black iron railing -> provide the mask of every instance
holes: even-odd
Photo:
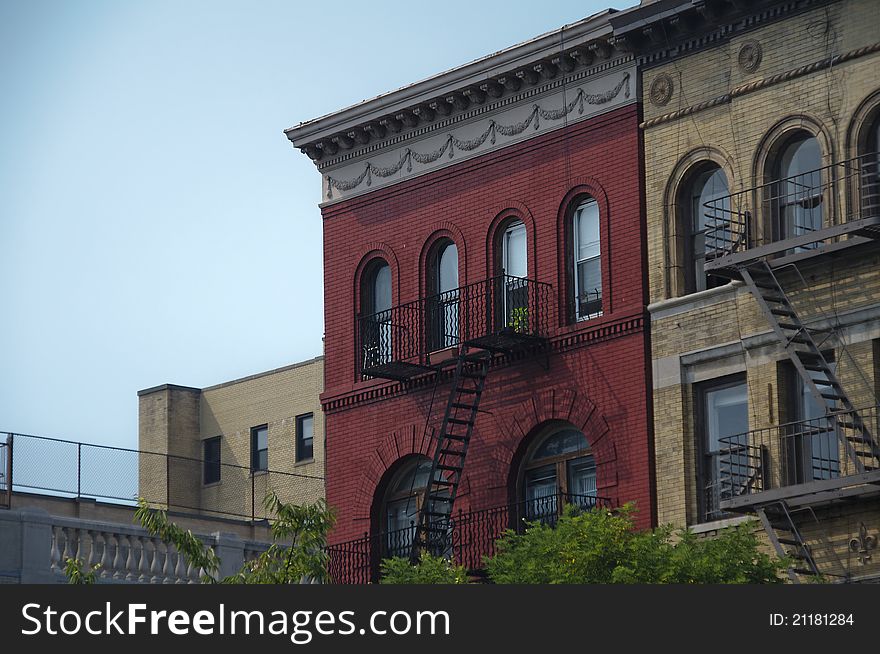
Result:
[[[877,405],[864,409],[834,413],[834,419],[820,417],[791,422],[720,439],[721,448],[707,456],[709,475],[705,489],[707,517],[720,517],[722,504],[726,500],[775,488],[849,476],[862,472],[857,463],[853,448],[866,447],[857,443],[865,434],[857,425],[863,424],[876,440],[880,424]]]
[[[453,562],[472,571],[482,569],[484,558],[494,555],[496,541],[509,529],[520,532],[530,523],[538,523],[554,527],[564,506],[571,503],[587,511],[598,506],[611,507],[610,500],[592,495],[565,494],[559,493],[502,506],[471,512],[459,512],[450,522],[450,554]],[[409,557],[416,532],[415,524],[393,531],[365,535],[361,538],[327,547],[330,556],[329,573],[335,583],[368,583],[377,581],[380,561],[394,556]]]
[[[398,362],[428,369],[432,353],[507,332],[518,336],[539,338],[548,336],[551,311],[552,286],[531,279],[500,275],[473,284],[397,306],[381,312],[359,317],[357,321],[357,354],[362,375],[371,375]]]
[[[752,248],[761,243],[791,241],[800,249],[814,249],[820,246],[815,240],[811,241],[810,234],[832,225],[880,216],[880,154],[872,153],[827,166],[792,177],[776,180],[715,199],[704,204],[706,230],[705,235],[706,263],[710,267],[713,260]]]
[[[263,508],[263,500],[270,491],[276,492],[282,500],[300,502],[299,498],[323,497],[323,477],[272,470],[252,471],[250,467],[227,463],[208,462],[215,473],[219,467],[219,480],[210,484],[204,484],[205,461],[199,459],[22,434],[0,432],[0,442],[8,443],[0,452],[0,460],[5,455],[9,464],[7,491],[29,492],[68,498],[84,498],[133,506],[138,497],[142,497],[154,507],[200,515],[255,520],[273,517]],[[0,481],[0,493],[5,489]]]

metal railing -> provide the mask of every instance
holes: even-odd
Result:
[[[529,279],[505,275],[500,275],[449,291],[396,306],[381,312],[359,317],[357,321],[357,350],[360,369],[363,374],[394,362],[406,362],[416,365],[428,366],[430,353],[502,333],[506,331],[524,336],[544,337],[548,334],[551,309],[552,287],[548,284]]]
[[[820,417],[791,422],[720,439],[721,449],[706,456],[715,473],[714,480],[711,474],[705,489],[707,497],[706,506],[708,514],[721,514],[720,504],[725,500],[771,489],[808,483],[814,481],[840,478],[860,473],[851,447],[863,436],[857,425],[860,420],[872,434],[879,434],[878,406],[872,406],[865,409],[834,413],[835,420]]]
[[[8,485],[9,491],[28,492],[73,498],[85,498],[132,506],[140,496],[154,507],[207,516],[254,520],[270,518],[263,506],[263,500],[271,490],[285,501],[296,501],[299,497],[317,498],[323,496],[323,477],[270,470],[252,471],[250,467],[227,463],[207,462],[216,471],[219,466],[220,478],[216,483],[203,484],[205,463],[200,459],[21,434],[0,432],[0,441],[6,440],[12,483]]]
[[[871,153],[791,177],[777,180],[714,199],[704,204],[706,229],[705,234],[706,262],[755,247],[763,243],[777,242],[799,239],[797,247],[802,250],[819,248],[820,244],[810,240],[809,234],[832,225],[880,215],[880,153]]]
[[[600,506],[611,507],[610,500],[596,496],[559,493],[507,505],[476,511],[458,513],[450,521],[451,560],[473,572],[483,567],[484,558],[494,555],[496,542],[509,529],[522,533],[528,523],[537,523],[554,527],[565,505],[573,504],[585,510]],[[330,576],[334,583],[353,584],[371,583],[378,580],[379,565],[382,559],[398,556],[409,557],[417,527],[413,524],[402,529],[365,535],[360,538],[334,545],[328,546]]]

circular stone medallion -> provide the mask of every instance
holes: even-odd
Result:
[[[656,77],[651,84],[649,93],[650,101],[657,106],[662,106],[667,104],[671,98],[674,90],[674,84],[671,76],[664,73]]]

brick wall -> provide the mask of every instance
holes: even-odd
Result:
[[[677,301],[684,293],[682,245],[686,234],[676,217],[675,184],[686,178],[688,166],[709,157],[724,168],[732,193],[764,183],[764,164],[772,137],[785,126],[804,126],[820,135],[825,165],[855,156],[855,136],[880,93],[876,72],[880,56],[869,48],[880,41],[876,28],[876,4],[867,0],[847,0],[791,16],[739,34],[714,46],[648,69],[643,73],[644,117],[646,121],[723,96],[744,84],[780,79],[710,108],[648,126],[645,132],[647,251],[651,311],[658,511],[660,522],[695,523],[697,514],[695,414],[693,404],[694,384],[735,372],[747,373],[750,427],[757,429],[784,422],[786,392],[779,375],[787,355],[769,336],[770,328],[745,286],[731,285]],[[801,280],[789,269],[784,285],[803,320],[840,326],[843,340],[828,340],[824,346],[835,351],[844,385],[858,407],[877,402],[875,342],[880,335],[880,278],[877,274],[880,250],[868,244],[839,256],[821,258],[800,267]],[[670,103],[655,107],[647,96],[653,80],[664,74],[672,77],[675,88]],[[739,50],[748,41],[758,41],[764,53],[757,71],[745,72],[738,64]],[[791,75],[809,64],[862,49],[867,53],[805,74]]]
[[[169,498],[172,504],[192,509],[250,515],[252,508],[259,510],[267,489],[275,490],[283,501],[308,504],[324,496],[324,418],[319,399],[323,383],[323,358],[318,358],[203,389],[167,385],[139,392],[139,449],[145,452],[166,453],[180,458],[170,459],[142,454],[140,458],[140,493],[151,501],[165,501],[167,477],[172,480]],[[251,427],[268,425],[268,474],[250,475]],[[221,481],[210,485],[203,484],[203,440],[221,436]],[[313,413],[313,458],[296,462],[296,417]]]
[[[641,322],[645,304],[643,231],[641,217],[639,110],[634,104],[440,171],[324,209],[326,387],[322,398],[327,414],[327,498],[340,514],[334,542],[357,537],[370,530],[371,507],[382,477],[402,458],[413,452],[433,453],[424,429],[438,426],[449,385],[440,385],[429,421],[431,387],[400,390],[395,383],[356,380],[355,328],[358,271],[373,252],[386,258],[392,267],[394,304],[412,301],[424,293],[424,249],[434,233],[443,229],[458,245],[461,286],[492,275],[495,230],[506,215],[521,218],[528,228],[529,276],[552,285],[558,302],[566,264],[562,243],[565,210],[579,191],[589,191],[600,203],[603,268],[604,316],[570,326],[555,312],[551,333],[556,342],[546,371],[538,359],[502,365],[490,371],[478,420],[457,508],[480,508],[506,503],[517,451],[535,426],[549,419],[566,419],[584,430],[593,447],[599,469],[599,492],[619,501],[637,501],[641,526],[653,524],[648,410],[646,333]],[[578,345],[583,335],[629,320],[635,322],[614,337]]]

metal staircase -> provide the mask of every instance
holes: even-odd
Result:
[[[804,577],[818,579],[821,575],[812,554],[811,548],[805,541],[792,516],[792,512],[784,501],[780,501],[758,508],[757,513],[767,534],[775,550],[780,558],[788,557],[792,559],[792,564],[788,569],[788,574],[792,583],[802,583]]]
[[[452,509],[461,480],[465,461],[488,371],[492,353],[486,350],[471,351],[467,345],[462,345],[458,354],[451,388],[437,441],[425,495],[419,514],[411,555],[413,562],[417,561],[423,550],[437,556],[446,556],[451,552]]]
[[[801,321],[769,263],[762,259],[739,266],[739,271],[801,378],[820,407],[824,408],[829,430],[835,433],[858,473],[880,469],[880,450],[865,422],[861,417],[813,337],[815,332]]]

